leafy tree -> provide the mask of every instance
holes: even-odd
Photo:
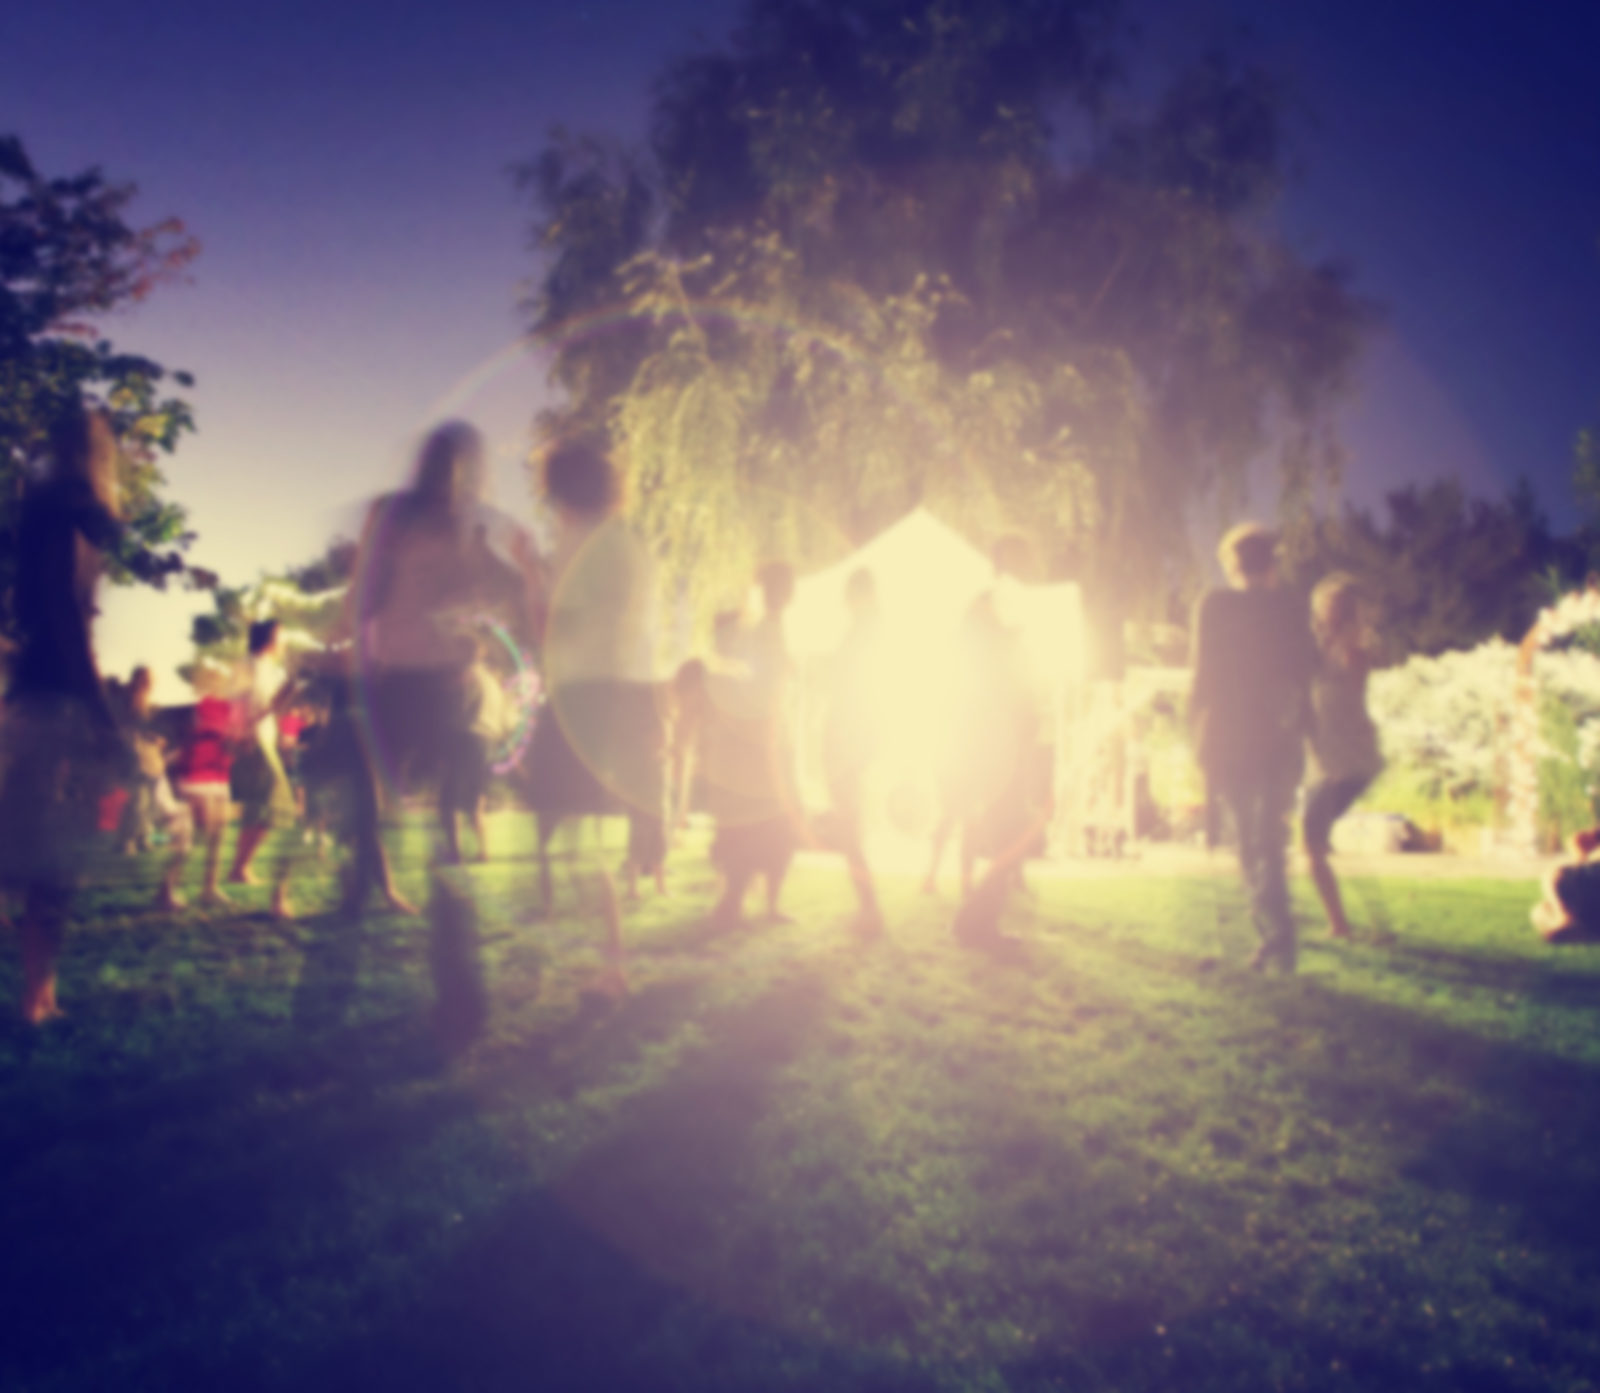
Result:
[[[211,610],[193,617],[190,636],[197,662],[210,657],[231,662],[244,656],[249,625],[260,618],[278,618],[288,647],[316,647],[333,641],[343,615],[345,590],[353,577],[357,545],[347,538],[336,538],[312,562],[286,568],[278,574],[264,574],[253,584],[214,587]],[[193,663],[179,670],[186,679],[192,675]]]
[[[632,475],[637,519],[691,595],[722,593],[759,549],[809,554],[861,538],[918,502],[971,531],[1031,530],[1057,574],[1072,569],[1122,599],[1154,605],[1186,570],[1188,520],[1198,500],[1243,487],[1252,460],[1273,452],[1294,501],[1338,463],[1326,409],[1345,386],[1371,315],[1335,266],[1304,264],[1261,231],[1283,177],[1281,95],[1266,76],[1212,59],[1174,84],[1147,120],[1113,122],[1105,106],[1120,64],[1114,6],[1094,0],[991,6],[972,0],[752,0],[730,47],[671,64],[658,85],[648,152],[560,135],[523,173],[546,271],[530,307],[534,328],[557,347],[553,376],[569,397],[546,431],[609,431]],[[1089,132],[1086,156],[1068,158],[1062,131]]]
[[[1548,572],[1561,565],[1562,543],[1552,536],[1525,481],[1503,499],[1472,498],[1452,479],[1412,486],[1388,494],[1383,517],[1350,506],[1340,516],[1312,518],[1290,535],[1291,573],[1304,584],[1332,571],[1345,570],[1367,579],[1382,604],[1384,635],[1390,661],[1473,647],[1493,637],[1519,641],[1549,599]]]
[[[0,633],[9,634],[16,503],[26,472],[40,462],[49,424],[68,402],[87,396],[108,408],[121,444],[124,464],[122,486],[130,546],[183,548],[190,540],[182,508],[160,494],[164,480],[157,461],[194,423],[184,400],[165,394],[168,378],[180,388],[193,385],[188,373],[171,373],[149,358],[119,351],[94,328],[100,317],[145,298],[158,284],[181,274],[199,250],[176,219],[136,228],[126,220],[134,186],[109,182],[97,168],[72,177],[48,179],[38,174],[16,136],[0,136]],[[126,582],[132,574],[113,558],[112,578]],[[168,556],[164,574],[180,568],[176,556]]]

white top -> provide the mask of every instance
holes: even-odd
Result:
[[[545,683],[551,688],[591,681],[656,682],[655,648],[657,612],[655,569],[645,548],[621,518],[612,516],[589,528],[569,527],[563,534],[553,558],[551,594],[544,648]]]
[[[273,654],[265,653],[251,657],[249,683],[246,695],[248,721],[253,725],[257,739],[264,748],[275,749],[278,742],[278,717],[271,707],[287,681],[286,668]]]

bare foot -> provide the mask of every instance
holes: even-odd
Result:
[[[249,868],[232,870],[227,879],[227,883],[250,886],[259,884],[259,880]]]
[[[419,916],[421,912],[418,907],[394,890],[389,890],[384,893],[384,902],[386,907],[390,912],[411,917]]]
[[[295,919],[295,912],[293,904],[287,894],[279,894],[274,896],[269,911],[272,918],[279,921],[289,921]]]
[[[230,897],[216,887],[211,887],[204,890],[199,903],[204,907],[213,908],[229,907],[233,903]]]
[[[158,912],[168,913],[180,910],[187,906],[187,902],[184,896],[174,889],[163,886],[158,892],[153,902],[153,908]]]

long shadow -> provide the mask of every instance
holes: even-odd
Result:
[[[516,1198],[458,1252],[421,1298],[377,1330],[350,1340],[294,1379],[298,1388],[384,1387],[393,1389],[660,1388],[914,1389],[934,1387],[930,1378],[888,1357],[828,1346],[781,1330],[761,1300],[775,1255],[756,1243],[741,1246],[732,1262],[697,1263],[697,1257],[721,1249],[721,1218],[753,1181],[742,1169],[752,1128],[765,1114],[774,1081],[809,1037],[821,994],[817,982],[802,980],[705,1025],[711,1047],[629,1111],[612,1133],[584,1154],[554,1184]]]
[[[736,1063],[705,1062],[670,1080],[660,1096],[620,1103],[618,1130],[550,1195],[523,1193],[440,1271],[418,1266],[428,1292],[383,1338],[350,1341],[342,1353],[316,1354],[313,1339],[274,1341],[272,1319],[245,1294],[259,1281],[269,1292],[304,1263],[336,1261],[354,1277],[369,1261],[394,1264],[394,1253],[364,1253],[354,1233],[321,1258],[282,1252],[280,1230],[293,1231],[307,1213],[341,1214],[347,1187],[427,1150],[443,1134],[492,1157],[500,1146],[483,1113],[496,1102],[570,1093],[578,1080],[603,1084],[677,1026],[694,989],[669,985],[636,993],[615,1009],[586,1011],[521,1050],[488,1053],[464,1079],[433,1077],[440,1063],[421,1025],[325,1033],[268,1059],[247,1061],[149,1088],[7,1157],[0,1174],[0,1247],[11,1270],[28,1273],[27,1295],[13,1306],[0,1352],[0,1386],[82,1369],[82,1386],[92,1386],[115,1351],[138,1350],[134,1371],[149,1387],[347,1387],[350,1367],[383,1366],[396,1387],[472,1387],[454,1372],[500,1366],[510,1386],[525,1387],[529,1364],[544,1368],[565,1349],[584,1367],[584,1339],[614,1357],[617,1310],[601,1298],[638,1259],[611,1255],[594,1215],[625,1218],[617,1240],[650,1244],[649,1215],[710,1201],[741,1130],[761,1109],[770,1075],[799,1045],[812,1009],[802,992],[782,991],[733,1019],[703,1023]],[[149,1341],[142,1311],[179,1313],[208,1285],[207,1270],[224,1253],[247,1254],[262,1270],[228,1276],[223,1310],[236,1311],[243,1326],[230,1340]],[[573,1310],[572,1280],[584,1272],[599,1274],[586,1326],[543,1319],[540,1310]],[[532,1282],[541,1295],[534,1312],[510,1298],[519,1281]],[[681,1179],[646,1201],[637,1187],[664,1173]],[[504,1317],[487,1335],[479,1330],[472,1307]],[[521,1234],[533,1268],[507,1267]],[[714,1310],[706,1317],[719,1333],[732,1327]],[[507,1173],[526,1169],[522,1156],[505,1157]],[[435,1369],[436,1383],[413,1376],[422,1366]],[[446,1363],[425,1363],[430,1346]]]
[[[1543,959],[1445,948],[1433,944],[1409,942],[1402,937],[1381,949],[1397,970],[1429,979],[1446,988],[1469,988],[1513,993],[1555,1006],[1585,1009],[1600,1004],[1600,956],[1585,946],[1548,948]]]

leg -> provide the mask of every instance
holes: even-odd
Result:
[[[27,894],[20,930],[23,973],[23,987],[20,1005],[22,1018],[29,1025],[41,1025],[62,1015],[56,998],[56,971],[64,933],[66,909],[65,893],[53,887],[34,887]]]
[[[1344,912],[1339,886],[1327,852],[1320,850],[1308,850],[1308,861],[1311,878],[1323,905],[1329,924],[1330,936],[1336,939],[1348,939],[1353,936]]]
[[[201,903],[211,906],[227,906],[231,901],[221,890],[219,884],[222,847],[226,824],[226,815],[214,808],[210,815],[212,825],[206,830],[205,867]]]
[[[487,862],[489,858],[485,812],[485,798],[480,795],[474,802],[471,809],[471,822],[478,846],[478,862]]]
[[[539,917],[548,918],[553,910],[553,884],[549,852],[549,847],[561,820],[558,816],[545,812],[536,812],[537,856],[539,872]]]
[[[792,924],[794,919],[782,911],[779,903],[783,887],[794,856],[793,833],[786,814],[782,814],[762,833],[770,842],[764,874],[766,884],[767,922],[779,924]]]
[[[1286,865],[1289,809],[1293,799],[1294,783],[1281,769],[1271,767],[1236,781],[1226,793],[1234,812],[1238,834],[1240,859],[1251,901],[1253,918],[1261,941],[1251,966],[1263,968],[1275,961],[1291,972],[1296,966],[1295,928],[1289,901]]]
[[[256,880],[250,869],[253,859],[269,829],[269,824],[264,822],[259,824],[242,825],[239,832],[233,863],[228,878],[230,884],[255,884]]]

